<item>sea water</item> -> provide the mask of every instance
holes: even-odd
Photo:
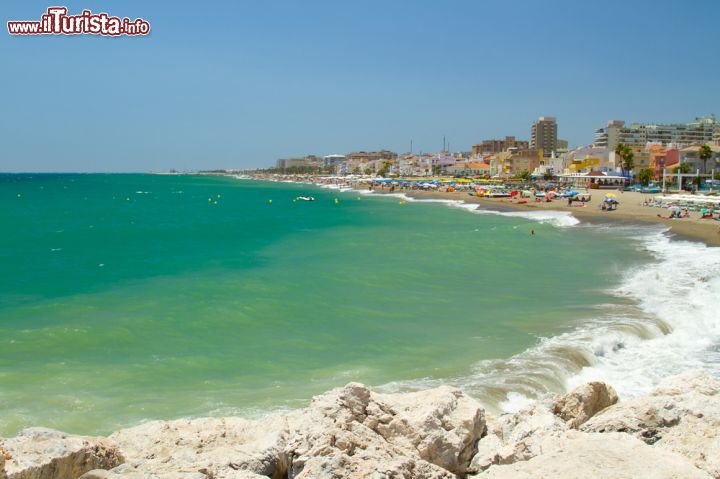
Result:
[[[661,231],[639,227],[581,226],[570,215],[550,213],[492,213],[458,202],[430,203],[299,184],[262,182],[215,176],[29,174],[0,176],[0,435],[10,435],[27,426],[41,425],[78,433],[104,433],[150,419],[239,414],[248,417],[305,406],[311,396],[355,380],[385,391],[411,390],[441,384],[461,386],[492,410],[513,410],[545,392],[559,392],[586,379],[609,380],[626,396],[649,390],[662,376],[690,367],[703,367],[717,374],[720,326],[712,305],[720,289],[720,255],[717,248],[670,240]],[[296,201],[300,195],[313,195],[315,202]]]

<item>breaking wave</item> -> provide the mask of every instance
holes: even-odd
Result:
[[[720,296],[720,248],[707,246],[701,243],[674,240],[663,230],[644,227],[638,236],[638,228],[626,225],[612,225],[613,232],[638,242],[639,248],[653,257],[653,261],[626,271],[617,287],[610,292],[617,300],[610,304],[597,305],[594,317],[579,318],[574,328],[563,334],[539,339],[536,345],[508,359],[484,360],[474,365],[470,374],[452,378],[430,378],[389,383],[378,388],[388,392],[423,389],[448,384],[462,388],[495,412],[517,410],[548,393],[559,393],[585,382],[595,380],[606,381],[615,387],[621,397],[630,397],[647,393],[665,377],[693,368],[702,368],[720,379],[720,315],[717,311],[717,300]],[[401,193],[385,193],[381,196],[399,197],[411,203],[416,201],[442,203],[450,207],[462,208],[474,214],[490,214],[550,223],[559,227],[571,227],[581,223],[571,213],[556,211],[495,211],[459,200],[435,199],[416,199]],[[364,195],[372,195],[373,191],[353,190]],[[590,228],[607,228],[609,225],[586,225]]]
[[[715,308],[720,292],[720,249],[693,242],[671,240],[665,233],[655,232],[639,238],[641,247],[656,259],[652,262],[626,272],[619,286],[610,292],[618,299],[616,303],[598,305],[596,317],[580,319],[574,329],[564,334],[540,339],[537,345],[508,359],[482,361],[476,364],[469,375],[447,379],[430,379],[390,383],[383,386],[383,390],[392,391],[432,387],[448,383],[464,389],[494,411],[516,411],[544,394],[562,392],[587,381],[600,380],[613,384],[621,397],[631,397],[649,392],[663,378],[691,368],[701,368],[720,378],[720,316]]]

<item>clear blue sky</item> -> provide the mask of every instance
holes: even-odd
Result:
[[[591,143],[593,130],[612,118],[633,121],[686,122],[698,115],[720,114],[720,61],[718,27],[720,0],[546,1],[240,1],[192,2],[133,1],[44,2],[33,0],[1,1],[2,31],[0,35],[0,171],[136,171],[265,166],[282,157],[378,149],[407,150],[413,138],[415,151],[438,151],[444,134],[454,150],[466,150],[481,139],[513,135],[527,140],[531,121],[544,114],[558,117],[559,135],[574,145]],[[6,20],[37,20],[49,5],[67,5],[72,14],[84,9],[149,20],[153,30],[149,37],[12,37],[7,34]]]

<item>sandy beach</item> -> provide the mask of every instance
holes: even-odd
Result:
[[[460,200],[498,210],[549,210],[570,212],[581,221],[594,224],[619,222],[626,223],[648,223],[665,225],[676,238],[689,240],[700,241],[710,246],[720,246],[720,222],[700,218],[699,212],[690,212],[690,218],[670,219],[667,208],[643,206],[644,200],[651,200],[654,195],[650,195],[632,192],[616,192],[619,205],[616,211],[604,211],[600,209],[600,203],[607,191],[593,191],[591,201],[584,204],[576,202],[570,207],[565,200],[560,199],[549,202],[531,202],[520,204],[509,198],[488,198],[471,196],[466,192],[451,192],[416,190],[395,190],[410,197],[418,199],[445,199]],[[388,190],[376,189],[376,193],[387,193]]]
[[[467,191],[457,190],[452,192],[432,190],[397,188],[391,191],[389,187],[376,186],[373,190],[376,194],[401,193],[415,199],[444,199],[476,203],[481,207],[501,211],[529,211],[545,210],[569,212],[582,222],[596,224],[659,224],[667,227],[674,238],[702,242],[709,246],[720,247],[720,222],[709,219],[701,219],[698,211],[691,211],[688,218],[669,218],[670,212],[664,207],[643,206],[644,202],[651,202],[656,195],[618,190],[587,190],[592,199],[584,204],[576,201],[570,206],[565,198],[550,201],[519,203],[516,199],[506,198],[490,198],[474,196]],[[264,175],[255,175],[256,179],[273,181],[286,180],[319,184],[341,184],[336,181],[330,181],[322,177],[303,177]],[[602,211],[601,206],[602,199],[609,193],[617,194],[618,208],[611,211]],[[343,186],[364,190],[368,189],[367,183],[349,182],[342,182]]]

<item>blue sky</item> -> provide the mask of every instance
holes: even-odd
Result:
[[[280,157],[380,149],[407,151],[412,138],[415,151],[438,151],[445,135],[454,150],[466,151],[482,139],[514,135],[527,140],[531,122],[543,114],[558,117],[559,135],[574,145],[591,143],[593,130],[608,120],[686,122],[701,114],[720,113],[719,1],[482,1],[230,1],[200,2],[124,1],[46,2],[21,0],[1,2],[0,69],[0,171],[137,171],[268,166]],[[149,37],[12,37],[6,33],[6,20],[37,20],[49,5],[67,5],[72,15],[85,8],[118,16],[143,17],[153,25]]]

